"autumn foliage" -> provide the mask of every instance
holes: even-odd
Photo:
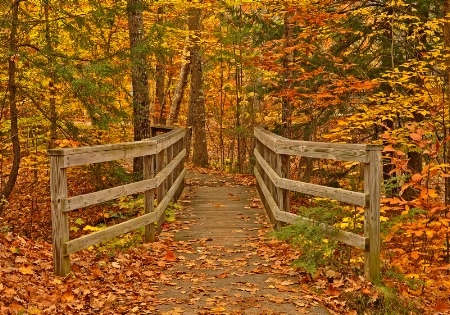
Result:
[[[450,42],[449,1],[384,0],[380,1],[187,1],[172,0],[163,2],[149,1],[143,8],[145,37],[136,49],[146,57],[149,87],[149,120],[151,124],[166,123],[176,95],[181,95],[177,125],[192,127],[192,108],[188,105],[192,85],[187,84],[177,93],[177,84],[194,48],[201,59],[204,98],[207,153],[210,168],[223,171],[251,173],[254,165],[252,129],[255,125],[264,124],[277,133],[299,140],[383,144],[383,196],[382,203],[383,237],[382,260],[383,284],[395,290],[405,302],[417,301],[419,308],[444,313],[449,310],[450,270],[450,105]],[[133,137],[133,117],[131,78],[132,55],[129,47],[127,1],[5,1],[1,5],[0,62],[0,173],[1,185],[0,218],[2,274],[8,274],[8,283],[0,281],[0,294],[8,299],[9,308],[23,312],[23,304],[11,298],[21,289],[22,299],[34,295],[36,286],[44,286],[49,302],[70,305],[73,297],[87,294],[73,291],[69,279],[61,280],[51,276],[48,243],[51,237],[48,149],[131,141]],[[291,178],[359,191],[363,186],[360,170],[354,165],[331,162],[320,163],[310,159],[291,159]],[[75,169],[69,182],[69,193],[82,194],[134,180],[129,160],[119,164],[105,164]],[[83,234],[83,227],[116,222],[139,213],[139,201],[128,199],[100,208],[93,208],[71,216],[72,234]],[[321,284],[324,294],[335,297],[342,296],[337,277],[330,277],[330,285]],[[201,29],[189,30],[188,21],[194,9],[201,11]],[[293,205],[314,206],[319,202],[305,196],[295,196]],[[358,282],[356,292],[377,300],[366,288],[371,285]],[[177,259],[168,252],[156,252],[168,262]],[[95,280],[104,277],[104,270],[92,270]],[[350,209],[348,218],[360,215],[359,209]],[[15,188],[10,195],[5,188],[12,183]],[[43,279],[36,280],[38,271],[44,272]],[[351,222],[344,216],[339,224]],[[28,254],[24,257],[20,252],[22,247]]]

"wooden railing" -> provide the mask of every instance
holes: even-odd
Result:
[[[184,160],[186,153],[184,146],[185,129],[178,128],[152,127],[152,138],[141,141],[125,143],[49,150],[50,162],[50,175],[54,274],[62,276],[70,272],[70,254],[109,239],[136,229],[145,225],[144,242],[154,241],[155,235],[155,221],[161,223],[164,219],[164,212],[170,201],[175,200],[180,196],[183,187],[185,173]],[[78,196],[68,197],[67,188],[67,168],[83,165],[131,158],[143,157],[143,180],[141,181]],[[144,192],[144,215],[75,239],[69,240],[69,226],[68,213],[74,210],[108,201],[125,196]],[[155,194],[157,199],[157,205],[155,209],[154,205]]]
[[[365,252],[365,274],[372,281],[378,281],[380,277],[380,212],[381,160],[381,145],[324,143],[290,140],[274,134],[261,127],[256,127],[254,131],[256,142],[255,155],[257,163],[255,170],[255,175],[257,179],[257,187],[270,219],[277,229],[283,223],[291,223],[296,220],[301,220],[317,224],[326,235],[346,244],[359,248]],[[364,192],[356,192],[297,181],[289,179],[290,156],[301,156],[315,158],[359,162],[364,164]],[[289,212],[290,204],[290,190],[314,196],[328,198],[346,203],[364,207],[364,236],[341,230],[329,225],[298,216]]]

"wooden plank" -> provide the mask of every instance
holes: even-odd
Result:
[[[297,220],[307,221],[318,225],[326,236],[337,240],[348,245],[350,245],[363,250],[367,250],[369,247],[369,238],[355,234],[350,232],[344,231],[317,221],[299,216],[288,212],[281,211],[265,185],[257,169],[255,169],[255,176],[260,186],[263,195],[266,200],[271,212],[273,213],[276,220],[287,223],[292,223]]]
[[[82,195],[71,197],[67,199],[66,208],[64,211],[67,212],[112,200],[125,196],[153,189],[161,185],[161,184],[171,173],[176,166],[181,163],[187,151],[184,150],[152,179],[145,179],[141,181],[120,186]]]
[[[77,209],[105,202],[129,195],[142,192],[157,187],[157,179],[153,178],[137,182],[111,188],[91,193],[71,197],[67,199],[67,205],[66,212],[72,211]]]
[[[255,137],[259,140],[266,146],[278,154],[292,155],[296,155],[315,158],[330,159],[334,160],[351,161],[366,163],[368,159],[366,151],[377,150],[381,147],[377,145],[361,144],[346,144],[334,143],[316,142],[292,140],[281,137],[270,132],[259,126],[260,127],[255,127]]]
[[[265,185],[264,180],[259,172],[257,168],[255,168],[254,171],[255,177],[256,177],[260,195],[264,202],[265,209],[268,214],[269,218],[273,218],[271,223],[275,224],[275,212],[280,210],[278,206],[272,196],[267,186]]]
[[[174,144],[184,137],[186,133],[186,129],[177,128],[167,133],[158,135],[152,138],[151,139],[151,140],[156,141],[157,145],[156,153],[158,153],[166,149]]]
[[[156,136],[150,139],[139,141],[116,144],[98,145],[99,146],[73,148],[55,149],[48,150],[48,154],[51,156],[65,156],[64,160],[63,167],[71,167],[76,166],[110,161],[137,157],[142,156],[155,154],[165,149],[182,138],[183,138],[186,132],[185,129],[177,128],[169,132]]]
[[[110,161],[137,157],[147,155],[156,154],[156,142],[152,140],[144,140],[142,141],[117,144],[102,145],[90,147],[84,147],[65,149],[56,149],[48,150],[48,155],[59,155],[64,156],[64,162],[63,167],[71,167],[76,166]]]
[[[156,207],[155,211],[113,226],[107,228],[103,230],[95,232],[67,242],[64,245],[64,251],[65,255],[69,255],[80,250],[84,249],[122,234],[127,233],[140,227],[145,225],[152,224],[163,214],[168,202],[172,199],[173,195],[178,187],[182,182],[186,173],[186,169],[184,169],[171,188],[166,196],[161,200],[160,204]]]
[[[270,166],[259,153],[259,152],[255,150],[255,157],[271,180],[277,187],[319,197],[323,197],[355,205],[364,206],[368,203],[369,195],[366,193],[355,192],[337,188],[329,187],[297,181],[279,177],[278,175]]]
[[[51,201],[52,229],[53,258],[55,275],[64,276],[70,272],[70,257],[64,254],[63,249],[63,244],[69,240],[69,233],[68,214],[64,212],[66,207],[67,189],[67,176],[66,169],[62,168],[63,162],[63,157],[59,156],[50,156],[50,179]]]
[[[154,171],[154,163],[155,155],[148,156],[143,156],[143,176],[144,180],[149,180],[155,176]],[[144,191],[144,214],[148,214],[154,212],[154,201],[155,189],[148,189]],[[152,222],[144,226],[144,234],[143,241],[147,243],[148,242],[155,242],[155,230],[154,223]]]
[[[159,173],[164,167],[166,162],[165,161],[166,150],[164,150],[159,152],[156,156],[156,171]],[[161,181],[158,186],[156,190],[157,190],[157,204],[159,205],[161,201],[164,197],[166,194],[166,181]],[[162,224],[164,223],[165,219],[166,218],[158,217],[159,218],[157,228],[158,233],[160,233],[162,229]]]
[[[309,223],[317,225],[321,230],[324,235],[335,240],[362,250],[368,250],[370,245],[369,244],[369,238],[353,233],[341,230],[335,227],[307,218],[302,217],[295,214],[290,213],[277,210],[275,213],[275,217],[280,221],[293,224],[293,222],[298,221],[309,222]]]
[[[364,218],[364,234],[366,237],[370,237],[370,250],[365,253],[365,273],[369,280],[375,283],[380,282],[380,250],[381,246],[380,233],[380,223],[381,175],[381,150],[377,151],[369,151],[369,163],[365,164],[364,177],[364,192],[370,195],[369,204],[365,207]]]

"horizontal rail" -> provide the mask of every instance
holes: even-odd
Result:
[[[377,282],[380,278],[380,198],[381,176],[381,154],[382,146],[366,144],[349,144],[327,143],[292,140],[274,134],[260,126],[254,128],[254,134],[257,141],[254,153],[256,160],[255,175],[257,179],[257,187],[270,218],[275,227],[280,227],[281,223],[291,223],[295,221],[301,221],[314,224],[320,228],[325,235],[341,242],[355,247],[364,250],[365,259],[364,272],[372,282]],[[322,159],[358,162],[364,164],[364,193],[357,192],[297,181],[289,179],[289,160],[291,155]],[[364,236],[345,231],[329,225],[293,214],[289,212],[289,203],[285,202],[291,191],[298,192],[318,197],[324,197],[346,203],[364,207]]]
[[[368,163],[368,156],[367,151],[378,150],[382,147],[378,145],[362,144],[351,144],[329,143],[304,141],[292,140],[281,137],[272,133],[260,126],[254,128],[255,135],[260,142],[273,151],[278,154],[302,156],[314,158],[359,162],[364,163]]]
[[[186,149],[184,149],[161,171],[153,178],[140,181],[91,193],[76,196],[68,198],[67,199],[65,212],[69,212],[81,208],[105,202],[129,195],[138,193],[158,187],[170,174],[183,159],[186,154]]]
[[[296,221],[308,222],[315,225],[321,229],[325,236],[329,237],[348,245],[353,246],[359,249],[364,250],[369,250],[369,238],[350,232],[344,231],[332,226],[319,222],[315,220],[296,215],[291,213],[285,212],[280,210],[272,196],[269,191],[257,169],[255,169],[255,176],[257,180],[261,190],[264,196],[265,200],[273,212],[274,217],[279,221],[286,223],[292,223]]]
[[[63,156],[64,158],[62,164],[58,166],[65,168],[76,166],[110,161],[156,154],[183,138],[185,134],[185,129],[177,128],[167,133],[158,135],[150,139],[145,139],[138,142],[131,142],[115,144],[98,145],[91,147],[83,147],[56,149],[48,150],[48,155],[53,156]]]
[[[104,229],[67,242],[63,246],[63,251],[66,256],[104,241],[125,233],[127,233],[147,224],[151,224],[158,220],[159,218],[164,212],[168,204],[172,199],[183,180],[187,171],[185,168],[180,174],[165,196],[156,208],[155,211]]]
[[[264,159],[259,152],[255,148],[254,152],[256,159],[276,187],[298,192],[319,197],[323,197],[355,205],[363,206],[367,205],[370,196],[367,194],[336,188],[329,187],[313,184],[282,178],[280,177]]]

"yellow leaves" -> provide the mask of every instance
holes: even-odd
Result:
[[[30,275],[34,274],[34,272],[32,268],[33,267],[20,267],[19,270],[19,272],[25,275]]]

